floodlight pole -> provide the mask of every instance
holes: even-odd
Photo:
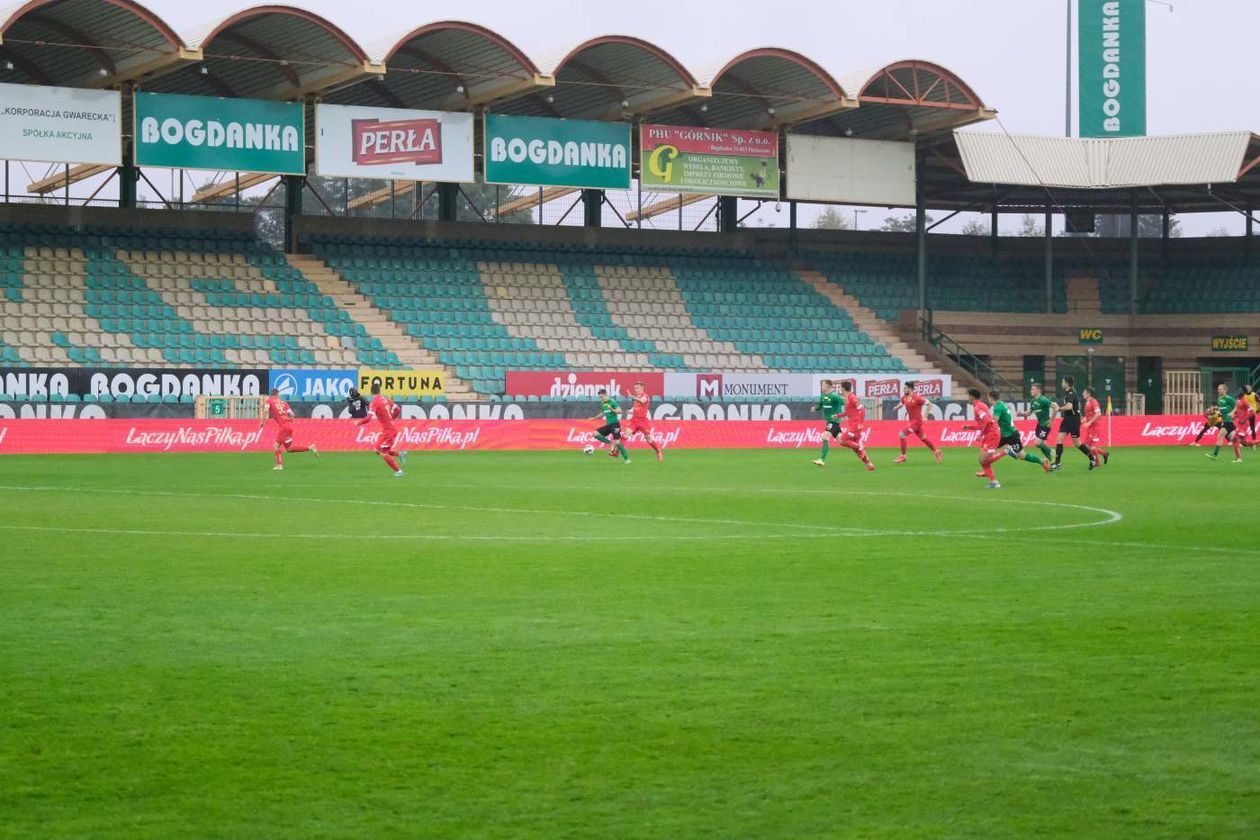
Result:
[[[1072,0],[1066,0],[1066,22],[1065,33],[1066,52],[1065,67],[1066,72],[1065,101],[1065,137],[1072,137],[1072,118],[1071,114],[1073,73],[1072,68],[1072,46],[1073,42],[1072,31],[1073,8]]]

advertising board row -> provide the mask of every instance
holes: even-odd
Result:
[[[369,368],[351,369],[274,369],[270,370],[208,369],[68,368],[0,368],[0,392],[12,397],[39,400],[54,397],[108,397],[119,398],[149,397],[194,398],[199,396],[224,397],[259,396],[277,387],[286,399],[303,401],[342,400],[353,386],[368,394],[373,384],[380,384],[384,393],[398,397],[435,397],[444,394],[442,375],[434,371],[397,370]]]
[[[601,388],[613,395],[627,395],[636,382],[643,382],[646,391],[651,395],[708,399],[802,399],[816,397],[822,379],[830,379],[837,384],[846,381],[853,384],[855,393],[861,398],[886,398],[899,396],[905,383],[913,380],[917,392],[929,398],[948,397],[952,389],[952,377],[903,374],[804,373],[642,372],[507,371],[505,392],[511,396],[594,397]]]
[[[0,420],[0,454],[214,452],[263,452],[271,449],[274,433],[252,421],[167,420],[161,419],[111,419],[103,420]],[[593,441],[593,423],[561,419],[553,420],[437,420],[400,422],[397,446],[410,450],[448,451],[453,450],[575,450]],[[821,444],[823,429],[819,421],[765,421],[737,423],[701,420],[690,422],[660,422],[655,427],[655,439],[666,447],[684,449],[813,449]],[[1108,433],[1114,446],[1171,445],[1192,440],[1202,423],[1196,415],[1114,417]],[[375,425],[300,419],[295,422],[295,437],[327,451],[372,450],[378,435]],[[964,429],[961,421],[929,423],[928,432],[945,447],[964,447],[976,444],[978,432]],[[895,421],[875,421],[865,426],[863,438],[867,447],[895,447],[903,424]],[[1019,425],[1026,441],[1034,437],[1031,423]],[[632,447],[644,446],[642,442],[631,442]]]
[[[321,369],[287,368],[266,370],[212,369],[60,368],[0,367],[0,394],[37,400],[61,396],[94,397],[145,397],[250,396],[264,394],[276,387],[287,400],[303,401],[343,400],[352,386],[367,394],[374,384],[380,384],[383,392],[396,397],[435,397],[445,394],[440,371],[375,369]],[[512,396],[544,396],[594,400],[601,388],[616,396],[629,395],[635,382],[643,382],[648,393],[657,397],[712,399],[798,400],[815,398],[822,379],[852,383],[858,397],[876,399],[898,398],[905,383],[913,380],[917,392],[936,400],[951,395],[951,377],[902,374],[801,373],[508,371],[505,390]]]
[[[315,175],[353,178],[465,183],[474,182],[474,114],[316,104],[314,139],[308,144],[303,103],[139,92],[134,95],[134,126],[123,126],[120,92],[0,83],[0,153],[8,159],[121,166],[123,132],[134,129],[137,166],[303,175],[307,171],[307,145],[315,146]],[[633,149],[630,123],[486,114],[483,134],[484,178],[486,183],[622,190],[631,186]],[[779,134],[775,132],[644,124],[640,126],[640,184],[643,191],[699,193],[777,200],[782,195]],[[914,144],[791,135],[786,140],[788,199],[896,204],[914,204]]]

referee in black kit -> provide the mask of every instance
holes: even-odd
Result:
[[[351,418],[358,419],[366,418],[368,412],[369,406],[367,399],[363,397],[357,389],[352,387],[350,388],[348,397],[346,401]]]
[[[1069,375],[1062,378],[1062,390],[1058,405],[1061,419],[1055,447],[1055,459],[1051,469],[1060,470],[1065,438],[1071,438],[1074,445],[1084,453],[1093,468],[1094,459],[1088,448],[1080,439],[1081,429],[1081,404],[1079,395],[1075,388],[1074,377]]]

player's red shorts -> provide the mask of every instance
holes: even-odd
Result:
[[[1102,438],[1101,434],[1091,430],[1084,432],[1084,442],[1090,446],[1100,446],[1102,443]]]
[[[291,443],[293,438],[293,427],[289,426],[280,426],[276,438],[276,446],[285,446]]]
[[[1001,444],[1001,439],[1000,430],[985,434],[981,441],[981,447],[986,450],[997,450]]]
[[[377,446],[378,450],[382,452],[388,452],[393,450],[397,435],[397,430],[383,431],[380,436]]]
[[[653,436],[653,428],[647,420],[633,419],[629,419],[623,426],[623,436],[629,437],[638,434],[642,434],[649,439]]]
[[[842,428],[841,438],[851,442],[860,444],[862,439],[863,431],[861,426],[850,426]]]
[[[913,435],[921,437],[924,435],[923,425],[922,421],[909,423],[902,431],[902,435],[905,436]]]

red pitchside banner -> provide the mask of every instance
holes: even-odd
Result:
[[[642,381],[648,394],[660,396],[665,388],[665,375],[660,372],[579,372],[531,371],[507,371],[505,379],[505,393],[512,396],[555,396],[560,397],[577,396],[588,397],[593,401],[599,389],[607,389],[611,396],[628,396],[635,382]]]
[[[260,432],[254,422],[241,421],[117,419],[113,420],[0,420],[0,454],[112,453],[131,452],[260,452],[271,450],[277,429],[271,423]],[[410,450],[566,450],[592,442],[593,424],[561,420],[507,420],[407,421],[399,424],[398,447]],[[820,446],[823,430],[820,422],[656,421],[656,436],[666,447],[710,449],[735,448],[812,448]],[[1203,423],[1198,415],[1114,417],[1110,441],[1117,446],[1176,444],[1192,441]],[[298,419],[294,423],[296,443],[314,443],[326,451],[372,450],[378,435],[375,425],[359,426],[350,421]],[[929,436],[946,446],[970,446],[976,442],[977,433],[961,430],[962,421],[925,423]],[[864,437],[867,446],[896,447],[902,422],[876,421],[866,425]],[[1032,424],[1020,423],[1025,441],[1033,441]],[[1104,443],[1109,439],[1104,418],[1102,431]]]

